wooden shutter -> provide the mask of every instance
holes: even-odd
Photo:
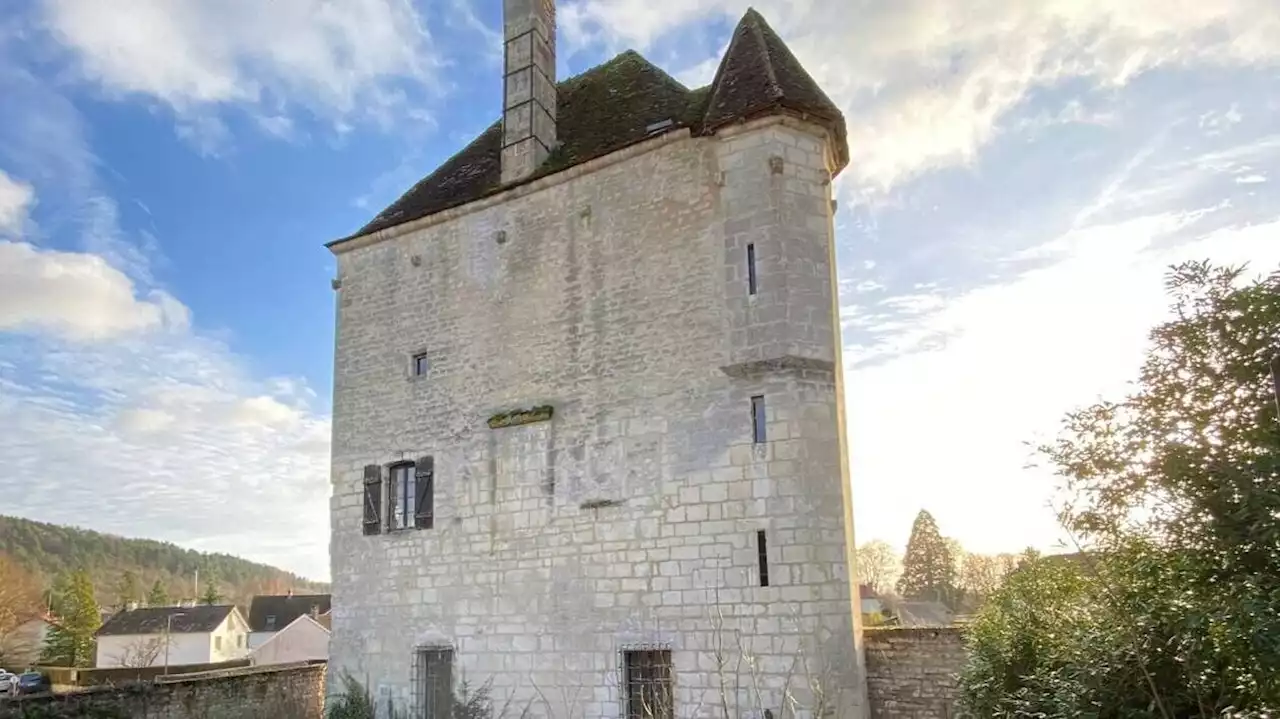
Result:
[[[419,529],[429,529],[433,527],[434,506],[433,502],[434,486],[434,464],[433,457],[427,456],[418,459],[415,468],[416,476],[415,527]]]
[[[366,465],[364,469],[364,482],[363,492],[364,500],[363,531],[364,535],[375,535],[381,533],[382,486],[381,467],[377,465]]]

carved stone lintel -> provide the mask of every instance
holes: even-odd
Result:
[[[727,365],[720,368],[726,375],[738,378],[751,377],[775,372],[796,371],[814,371],[831,373],[834,369],[834,363],[830,361],[792,355],[778,357],[761,360],[755,360]]]
[[[487,424],[492,429],[496,429],[551,420],[555,409],[548,404],[525,410],[515,410],[494,415],[488,419]]]

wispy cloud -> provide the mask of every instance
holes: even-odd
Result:
[[[0,482],[7,496],[22,498],[5,506],[5,512],[130,536],[143,536],[234,554],[280,566],[318,578],[327,578],[328,418],[310,407],[315,397],[308,392],[280,393],[283,383],[254,380],[224,345],[190,332],[151,332],[117,336],[109,341],[73,342],[47,334],[0,341],[0,461],[8,468]]]
[[[562,8],[566,37],[571,44],[635,45],[643,48],[702,20],[736,18],[752,3],[784,34],[800,59],[844,109],[849,120],[852,179],[862,188],[883,190],[933,168],[969,163],[998,133],[1001,119],[1024,102],[1034,89],[1081,77],[1111,88],[1122,86],[1145,71],[1164,66],[1274,64],[1280,57],[1280,48],[1273,40],[1280,28],[1280,9],[1270,0],[1228,0],[1206,3],[1148,0],[1009,3],[1005,0],[908,0],[904,2],[854,2],[833,12],[831,6],[810,0],[694,0],[674,5],[635,0],[579,0]],[[689,66],[699,66],[720,48],[707,47]]]
[[[225,345],[192,331],[187,308],[168,293],[154,289],[145,298],[125,274],[92,253],[42,250],[23,242],[0,241],[0,461],[6,468],[0,487],[22,501],[6,504],[6,512],[131,536],[144,536],[235,553],[319,577],[327,576],[328,417],[310,408],[316,396],[300,381],[284,379],[255,381]]]
[[[100,177],[103,168],[85,140],[82,117],[59,91],[12,64],[0,62],[0,96],[13,100],[0,127],[0,165],[8,239],[0,240],[0,463],[6,467],[0,488],[22,501],[7,503],[4,512],[134,536],[146,536],[269,562],[319,578],[327,577],[328,418],[303,380],[258,378],[226,344],[198,330],[186,305],[157,282],[151,269],[162,259],[151,237],[122,230],[117,204]],[[33,207],[41,210],[37,223],[14,223]],[[289,521],[278,520],[284,507]]]

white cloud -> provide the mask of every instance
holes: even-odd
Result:
[[[0,331],[52,331],[77,340],[92,340],[162,328],[185,328],[189,319],[186,308],[165,292],[153,291],[146,297],[139,297],[133,282],[122,272],[108,264],[102,257],[92,254],[43,250],[23,242],[0,241]]]
[[[857,528],[860,541],[878,537],[903,545],[914,514],[923,506],[935,514],[944,530],[974,551],[1009,551],[1011,539],[1048,548],[1062,539],[1047,503],[1056,484],[1048,469],[1023,468],[1032,457],[1024,442],[1051,438],[1063,413],[1101,397],[1117,397],[1135,377],[1146,347],[1146,331],[1168,315],[1162,275],[1169,263],[1207,258],[1230,265],[1250,262],[1255,274],[1280,266],[1280,221],[1216,233],[1169,249],[1158,240],[1194,221],[1194,214],[1170,214],[1084,228],[1054,239],[1046,255],[1064,259],[1009,283],[971,291],[912,324],[899,341],[906,344],[929,337],[946,337],[938,347],[850,373],[847,387]],[[866,349],[850,347],[845,352],[854,358]]]
[[[94,343],[71,342],[49,333],[6,338],[0,349],[0,464],[6,467],[0,489],[16,500],[6,504],[6,513],[126,535],[156,538],[206,550],[227,552],[323,579],[327,577],[329,418],[307,401],[313,395],[296,379],[255,380],[226,346],[189,331],[152,332],[117,335]]]
[[[16,180],[0,169],[0,236],[20,234],[26,222],[29,209],[35,200],[33,188],[28,184]]]
[[[709,17],[737,19],[750,3],[755,5],[784,37],[800,59],[847,113],[851,154],[850,174],[860,186],[885,188],[933,168],[969,162],[997,133],[999,120],[1026,99],[1032,90],[1076,77],[1115,87],[1151,68],[1174,65],[1276,63],[1280,49],[1273,39],[1280,31],[1280,7],[1271,0],[1224,0],[1207,4],[1193,0],[1049,0],[1045,2],[1010,2],[1003,0],[920,0],[838,3],[833,0],[693,0],[672,5],[641,0],[583,0],[566,5],[561,12],[567,41],[579,45],[596,42],[647,47],[674,30]]]
[[[148,95],[172,106],[181,114],[197,114],[206,107],[244,105],[260,109],[273,118],[280,102],[294,103],[326,115],[377,114],[404,102],[399,83],[434,84],[438,65],[425,27],[409,0],[134,0],[125,14],[112,4],[93,0],[44,0],[46,22],[58,39],[75,52],[85,75],[111,92]]]

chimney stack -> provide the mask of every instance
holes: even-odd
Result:
[[[504,87],[503,142],[501,158],[501,180],[504,184],[524,179],[538,169],[556,143],[556,110],[555,7],[554,0],[504,0]]]

